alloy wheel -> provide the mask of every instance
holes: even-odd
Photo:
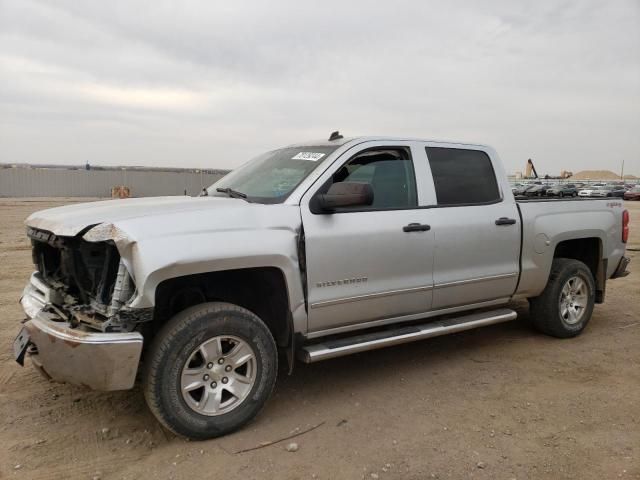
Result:
[[[586,282],[578,276],[573,276],[568,279],[562,289],[560,297],[560,312],[561,316],[566,323],[570,325],[574,325],[580,322],[586,310],[588,303],[588,291]]]
[[[235,336],[216,336],[204,342],[193,351],[183,368],[181,376],[181,388],[182,396],[188,406],[198,413],[209,416],[214,416],[227,413],[240,405],[249,395],[255,383],[257,364],[255,352],[247,342]]]

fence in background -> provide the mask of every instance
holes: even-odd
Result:
[[[196,195],[205,187],[209,186],[223,176],[226,172],[210,173],[187,171],[106,170],[81,170],[34,168],[0,168],[0,197],[111,197],[111,187],[122,185],[129,187],[133,197],[171,195]]]

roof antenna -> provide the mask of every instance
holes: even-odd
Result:
[[[340,131],[335,131],[333,132],[332,132],[329,138],[329,142],[330,141],[338,140],[344,138],[339,132]]]

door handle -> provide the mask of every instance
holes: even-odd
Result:
[[[512,225],[516,224],[516,220],[514,219],[509,218],[505,217],[501,217],[495,221],[495,224],[500,226],[501,225]]]
[[[403,231],[406,232],[412,232],[427,231],[431,229],[430,225],[417,223],[411,223],[403,227]]]

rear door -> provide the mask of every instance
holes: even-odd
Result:
[[[429,224],[430,210],[420,208],[428,175],[424,150],[412,148],[413,142],[399,142],[391,144],[370,141],[354,147],[341,156],[303,197],[301,207],[305,238],[308,287],[308,324],[310,336],[372,326],[426,312],[430,309],[432,297],[433,232]],[[338,210],[333,213],[312,213],[309,203],[315,195],[327,190],[330,184],[342,181],[370,183],[374,192],[373,206]]]
[[[434,310],[478,303],[506,301],[515,291],[519,270],[520,238],[520,219],[513,196],[502,192],[496,174],[504,175],[501,169],[485,151],[471,148],[450,148],[425,144],[436,201],[430,220],[435,242],[433,271],[434,281],[433,302],[432,306]]]

